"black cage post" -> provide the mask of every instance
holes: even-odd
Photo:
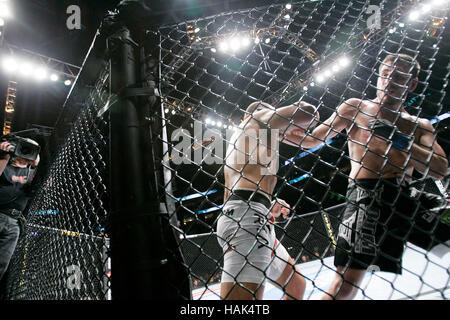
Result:
[[[145,36],[145,29],[140,26],[136,17],[146,15],[151,20],[148,9],[137,1],[124,1],[119,5],[115,23],[117,27],[115,32],[108,39],[108,48],[110,56],[111,74],[111,93],[117,95],[119,101],[110,107],[111,165],[111,278],[112,299],[173,299],[190,298],[189,278],[186,272],[180,272],[182,258],[172,231],[167,214],[161,209],[158,179],[160,165],[156,157],[161,146],[152,143],[153,137],[158,128],[149,116],[160,108],[160,102],[157,97],[156,82],[158,74],[157,68],[146,68],[153,55],[143,54],[142,40]],[[150,77],[156,81],[147,81]]]

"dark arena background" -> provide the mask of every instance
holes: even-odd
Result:
[[[27,226],[20,238],[7,272],[0,285],[6,300],[110,300],[133,299],[190,300],[219,300],[224,253],[217,240],[217,222],[224,203],[224,162],[227,140],[238,127],[248,105],[258,100],[280,107],[302,100],[317,107],[322,121],[331,116],[338,106],[349,98],[375,99],[380,64],[389,53],[405,53],[417,59],[421,66],[417,89],[403,101],[405,110],[412,115],[430,120],[436,132],[436,139],[448,156],[450,152],[449,117],[450,32],[448,22],[449,0],[314,1],[215,1],[197,0],[137,1],[43,1],[23,0],[19,1],[0,1],[1,25],[1,89],[4,94],[3,133],[23,131],[41,144],[41,161],[33,185],[33,195],[26,210]],[[313,149],[305,149],[280,143],[278,181],[273,195],[289,203],[291,210],[288,218],[275,223],[276,234],[306,280],[305,300],[319,300],[335,276],[334,256],[337,236],[348,201],[346,197],[351,162],[345,131]],[[363,279],[355,298],[361,300],[404,300],[421,299],[444,300],[450,298],[450,275],[448,174],[439,180],[414,170],[415,187],[419,193],[432,193],[440,198],[441,208],[429,224],[413,223],[415,232],[426,234],[430,240],[425,243],[405,237],[401,275],[380,271],[374,266]],[[283,290],[267,281],[263,299],[278,300],[283,297]]]

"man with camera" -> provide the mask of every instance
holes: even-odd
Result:
[[[24,227],[25,222],[25,218],[22,213],[25,209],[28,201],[30,197],[29,192],[29,187],[33,179],[40,160],[39,153],[40,149],[39,145],[34,140],[18,137],[0,142],[0,281],[4,276],[18,241],[20,234]]]

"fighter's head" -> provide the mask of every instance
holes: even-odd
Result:
[[[402,98],[406,97],[408,92],[412,92],[416,89],[418,82],[418,77],[420,70],[420,64],[412,57],[406,54],[390,54],[385,57],[379,68],[379,76],[377,82],[377,96],[382,103],[393,105],[401,104]]]

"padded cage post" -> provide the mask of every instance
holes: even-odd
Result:
[[[145,50],[139,44],[145,29],[136,28],[136,21],[128,21],[132,27],[128,27],[127,18],[120,18],[134,16],[132,12],[142,9],[138,1],[125,1],[119,5],[119,23],[125,22],[113,36],[109,37],[108,44],[111,60],[112,93],[118,95],[118,102],[111,107],[111,177],[112,181],[111,208],[111,238],[112,282],[112,299],[179,299],[181,295],[180,283],[187,284],[185,296],[190,294],[188,277],[183,278],[179,263],[180,255],[175,259],[177,251],[173,232],[168,226],[168,221],[161,209],[159,201],[158,183],[159,177],[154,154],[159,152],[151,141],[153,135],[151,131],[157,131],[149,115],[160,106],[157,97],[156,83],[157,69],[149,67],[154,56],[153,52],[146,56]]]

